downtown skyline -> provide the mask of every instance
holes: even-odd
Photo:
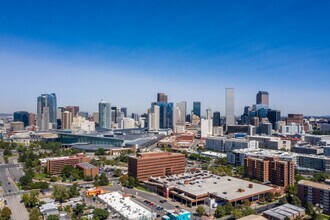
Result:
[[[328,83],[330,76],[329,16],[327,12],[330,4],[322,1],[317,4],[306,1],[294,1],[284,4],[277,3],[266,4],[259,1],[249,4],[241,2],[237,4],[211,1],[206,4],[194,2],[187,6],[183,2],[173,3],[173,8],[165,4],[149,2],[143,5],[136,2],[129,7],[117,2],[103,3],[105,9],[99,9],[87,4],[63,6],[77,9],[72,14],[65,12],[59,14],[60,8],[55,5],[49,8],[42,4],[32,3],[20,3],[14,1],[2,3],[0,13],[0,44],[0,76],[2,83],[0,89],[0,113],[9,113],[21,110],[36,112],[36,97],[43,93],[56,93],[58,100],[58,106],[79,105],[82,111],[94,112],[98,110],[98,102],[103,99],[118,107],[123,106],[127,107],[129,113],[144,113],[154,99],[157,92],[167,93],[170,102],[187,101],[187,112],[191,111],[193,101],[201,101],[203,116],[208,107],[225,115],[225,87],[235,87],[235,115],[241,115],[245,106],[255,102],[255,95],[260,90],[268,91],[270,95],[270,108],[282,110],[282,116],[291,113],[302,113],[306,115],[329,115],[330,105],[323,100],[329,92]],[[10,14],[19,3],[27,7],[30,11],[19,7],[16,16]],[[89,21],[83,14],[88,10],[91,14]],[[299,4],[298,10],[292,10]],[[241,11],[246,16],[240,17]]]

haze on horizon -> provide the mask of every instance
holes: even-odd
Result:
[[[37,98],[41,93],[57,93],[58,106],[79,105],[82,111],[97,112],[97,104],[102,98],[119,107],[124,106],[128,108],[128,112],[144,113],[156,99],[156,92],[166,92],[170,102],[187,101],[189,113],[193,101],[201,101],[204,116],[206,107],[225,115],[225,87],[235,87],[235,115],[241,115],[244,106],[255,104],[255,95],[260,90],[268,91],[270,95],[270,108],[282,110],[282,116],[291,113],[302,113],[306,115],[330,115],[330,104],[327,100],[330,93],[330,24],[330,1],[311,2],[306,0],[285,2],[275,1],[206,1],[184,1],[101,1],[90,3],[78,1],[63,2],[29,1],[14,1],[0,2],[0,113],[9,113],[20,110],[36,112]]]

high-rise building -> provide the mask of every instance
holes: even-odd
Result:
[[[250,157],[246,157],[244,160],[244,176],[253,179],[255,179],[264,183],[270,182],[271,183],[279,186],[286,187],[294,184],[295,180],[294,179],[294,161],[287,161],[281,160],[277,157],[262,158]]]
[[[159,130],[160,126],[160,110],[159,105],[158,107],[155,103],[153,106],[152,104],[151,112],[148,113],[148,130]]]
[[[62,114],[62,129],[71,129],[71,125],[73,120],[73,115],[72,113],[68,111],[64,111]]]
[[[124,117],[127,117],[127,107],[121,107],[121,112],[123,112],[124,113]]]
[[[111,104],[109,102],[102,100],[101,100],[99,104],[99,125],[101,128],[110,129],[111,129]]]
[[[213,126],[216,127],[221,126],[221,117],[220,112],[214,112],[213,115]]]
[[[194,102],[193,103],[193,114],[194,114],[201,118],[201,102],[200,101],[196,101]]]
[[[56,95],[57,94],[53,93],[51,94],[40,94],[42,95],[37,98],[37,124],[40,130],[45,130],[57,128],[57,102]]]
[[[234,88],[226,88],[226,125],[228,126],[235,125],[234,105]]]
[[[180,111],[180,115],[179,122],[183,122],[184,123],[186,119],[186,114],[187,116],[186,110],[187,108],[186,107],[187,103],[184,101],[180,101],[182,102],[176,103],[176,107],[178,107]]]
[[[180,153],[160,152],[154,152],[150,153],[140,153],[135,156],[129,156],[128,161],[128,176],[134,177],[140,181],[145,181],[152,177],[163,177],[168,175],[179,174],[184,173],[185,169],[185,155]]]
[[[272,134],[272,125],[273,124],[264,122],[259,125],[257,133],[261,135],[262,134],[269,136],[273,135]]]
[[[275,131],[275,126],[276,122],[277,122],[281,120],[281,111],[277,110],[268,110],[268,112],[267,117],[270,123],[272,123],[272,127]]]
[[[77,116],[79,112],[79,106],[66,106],[64,109],[64,111],[68,111],[72,113],[72,118]]]
[[[259,91],[256,96],[256,103],[257,105],[260,104],[269,106],[269,93],[265,91]]]
[[[157,93],[157,102],[163,102],[167,103],[168,101],[168,96],[164,93]]]
[[[14,112],[14,121],[18,121],[23,122],[24,126],[25,127],[29,126],[29,113],[25,111],[17,111],[19,112]]]
[[[93,112],[93,121],[97,124],[99,124],[99,112]]]
[[[29,126],[34,126],[35,124],[35,114],[33,113],[29,113]]]
[[[300,125],[304,124],[304,118],[303,114],[288,114],[288,119],[287,117],[286,123],[289,124],[293,123],[300,124]]]
[[[155,105],[159,106],[159,126],[161,129],[172,128],[173,128],[173,103],[157,102],[152,104]]]

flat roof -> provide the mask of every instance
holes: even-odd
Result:
[[[297,183],[299,184],[311,187],[318,188],[325,190],[330,190],[330,185],[325,184],[321,183],[314,182],[306,180],[301,180]]]
[[[132,158],[148,158],[163,157],[176,156],[181,155],[185,155],[181,153],[164,152],[147,152],[145,153],[139,153],[135,155],[137,156],[129,156]]]
[[[237,219],[240,220],[266,220],[268,219],[262,216],[257,215],[253,215],[255,214],[247,216]]]
[[[228,176],[219,176],[211,174],[208,172],[202,172],[198,173],[187,173],[176,175],[171,176],[166,178],[152,178],[157,183],[169,186],[170,187],[185,194],[188,194],[200,197],[209,193],[215,196],[225,200],[231,201],[235,200],[252,195],[273,190],[273,188],[265,185],[259,184],[244,180]],[[248,187],[252,184],[252,188]]]
[[[76,165],[84,169],[88,169],[97,168],[97,167],[89,163],[85,162],[81,163],[79,163]]]
[[[286,217],[290,218],[294,216],[298,216],[305,212],[305,209],[304,209],[300,207],[289,204],[284,204],[286,205],[279,206],[266,211],[263,213],[269,216],[273,217],[277,219],[285,220]]]
[[[140,205],[131,200],[130,197],[125,196],[122,194],[116,191],[116,192],[109,193],[97,196],[101,199],[101,200],[110,206],[110,207],[123,216],[128,219],[138,219],[143,217],[148,219],[152,219],[154,217],[153,213]]]

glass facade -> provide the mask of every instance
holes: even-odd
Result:
[[[24,123],[24,127],[30,126],[29,125],[29,113],[25,111],[21,111],[17,112],[14,112],[14,121],[19,121]]]
[[[199,117],[201,117],[201,102],[197,101],[195,102],[193,102],[193,113]]]
[[[50,94],[40,94],[42,95],[37,98],[37,124],[41,130],[48,130],[49,128],[49,123],[53,124],[52,125],[52,128],[56,128],[57,120],[57,101],[55,92]]]

